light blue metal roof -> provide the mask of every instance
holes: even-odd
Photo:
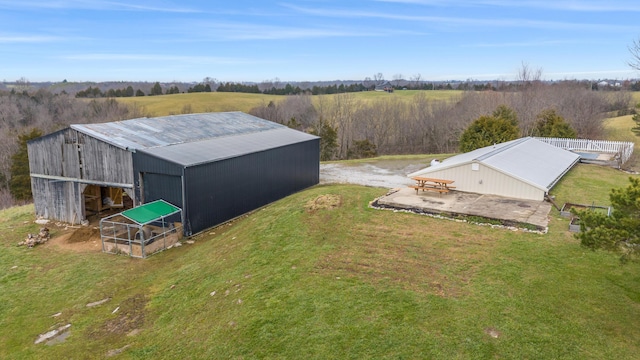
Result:
[[[478,149],[446,159],[437,165],[409,174],[410,177],[424,175],[436,171],[440,171],[469,163],[479,163],[530,184],[548,192],[564,174],[572,168],[580,159],[579,155],[545,143],[530,137],[525,137],[519,139]]]
[[[178,115],[150,118],[143,118],[105,123],[93,124],[79,124],[71,125],[71,128],[118,147],[132,151],[143,149],[195,142],[227,136],[246,134],[285,128],[285,126],[241,112],[221,112],[219,113],[210,113]]]

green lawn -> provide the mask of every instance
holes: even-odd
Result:
[[[30,250],[14,245],[35,229],[31,205],[0,211],[0,359],[27,359],[104,358],[110,350],[123,349],[118,359],[317,358],[549,359],[635,359],[640,349],[638,319],[640,312],[640,263],[621,265],[616,254],[584,250],[567,230],[568,222],[553,211],[549,233],[544,235],[510,231],[409,214],[370,209],[367,204],[386,190],[356,186],[318,186],[286,198],[234,222],[194,237],[195,244],[172,249],[143,260],[92,252],[78,252],[48,244]],[[557,194],[577,202],[606,198],[611,185],[625,183],[626,175],[615,171],[595,173],[606,180],[584,193],[571,191],[593,175],[594,167],[580,165],[558,185]],[[33,344],[39,334],[69,323],[72,331],[65,342],[53,345]],[[309,210],[308,206],[326,194],[340,200],[338,207]],[[108,303],[90,308],[85,304],[110,297]],[[52,226],[54,235],[64,230]]]

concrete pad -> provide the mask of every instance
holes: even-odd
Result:
[[[514,222],[534,225],[542,229],[547,229],[549,220],[548,215],[552,206],[549,202],[517,199],[491,195],[453,191],[446,194],[442,194],[426,191],[420,191],[417,195],[415,190],[411,188],[402,188],[395,192],[392,192],[377,200],[377,204],[387,207],[409,210],[416,210],[433,214],[458,215],[468,215],[479,216],[491,219],[498,219],[507,223]]]

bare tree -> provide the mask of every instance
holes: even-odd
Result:
[[[632,43],[628,48],[632,58],[626,63],[631,67],[631,68],[636,70],[640,70],[640,39],[635,39]]]
[[[419,73],[415,74],[411,77],[411,78],[414,88],[419,88],[421,84],[422,79],[422,75]]]
[[[213,89],[215,89],[215,86],[218,82],[219,81],[215,78],[209,77],[205,77],[203,80],[203,84],[207,85],[208,84]]]
[[[516,79],[520,84],[525,86],[529,85],[533,83],[538,83],[541,81],[543,72],[542,68],[532,69],[528,63],[522,62],[521,68],[517,71]]]
[[[260,91],[271,90],[274,85],[272,80],[263,80],[258,86]]]
[[[304,95],[293,95],[287,96],[285,100],[275,105],[280,108],[279,112],[282,118],[280,122],[291,127],[296,127],[300,130],[304,130],[312,126],[316,123],[317,117],[317,113],[314,107],[311,99],[311,95],[306,94]]]
[[[365,77],[364,82],[363,80],[364,85],[367,89],[371,89],[375,84],[375,82],[369,77]]]
[[[394,86],[399,87],[402,83],[404,81],[403,76],[402,74],[398,73],[399,74],[395,74],[393,77]]]
[[[16,80],[15,85],[15,90],[20,92],[27,91],[30,89],[30,82],[24,77],[19,78],[21,79]]]
[[[376,85],[384,81],[384,77],[382,73],[378,72],[379,73],[374,74],[373,80],[374,80]]]

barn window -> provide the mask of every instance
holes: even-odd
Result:
[[[474,171],[478,171],[479,169],[479,164],[477,163],[472,163],[471,165],[471,169]]]

